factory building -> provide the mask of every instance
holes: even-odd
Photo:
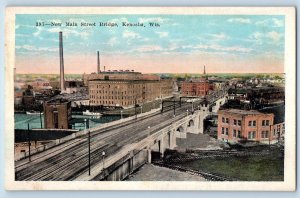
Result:
[[[106,80],[99,79],[95,80],[89,80],[89,97],[91,106],[102,106],[119,107],[119,106],[126,107],[130,107],[135,105],[135,103],[140,104],[152,101],[156,99],[169,97],[172,96],[173,84],[172,80],[120,80],[122,79],[116,80]]]
[[[254,110],[249,110],[251,111],[246,110],[234,109],[227,109],[218,111],[218,139],[226,142],[237,143],[243,142],[252,141],[263,143],[273,143],[277,142],[277,134],[273,132],[275,127],[274,122],[274,113],[264,113]]]
[[[150,74],[142,74],[141,72],[137,72],[133,70],[105,70],[105,66],[101,72],[100,65],[100,59],[99,52],[97,52],[97,73],[87,74],[83,74],[83,81],[84,85],[88,87],[90,106],[120,107],[132,107],[136,104],[142,104],[148,102],[154,101],[156,99],[171,97],[173,90],[173,81],[170,79],[160,79],[160,77],[156,75]]]

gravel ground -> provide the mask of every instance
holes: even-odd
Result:
[[[172,170],[167,168],[161,167],[156,166],[152,164],[145,164],[141,169],[134,174],[133,174],[126,180],[129,181],[204,181],[206,180],[202,177],[195,175],[178,171]]]
[[[193,149],[198,150],[196,149],[203,150],[212,150],[221,149],[220,146],[220,145],[217,140],[211,137],[207,134],[195,134],[187,133],[187,137],[188,138],[184,139],[177,138],[176,142],[177,146],[175,149],[180,149],[178,150],[187,149]]]

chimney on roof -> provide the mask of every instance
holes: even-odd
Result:
[[[63,37],[62,32],[59,32],[59,48],[60,64],[60,84],[61,92],[65,91],[65,86],[64,71],[64,65],[63,50]]]
[[[101,73],[100,66],[100,58],[99,51],[97,51],[97,73]]]
[[[105,71],[105,65],[104,67],[104,73]]]

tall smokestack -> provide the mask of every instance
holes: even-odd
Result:
[[[97,73],[100,73],[101,72],[100,67],[100,60],[99,51],[97,51]]]
[[[64,65],[63,50],[63,37],[62,32],[59,32],[59,48],[60,64],[60,84],[61,92],[65,91],[65,87],[64,72]]]

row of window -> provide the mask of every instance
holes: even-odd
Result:
[[[90,95],[90,98],[93,99],[119,99],[117,100],[129,99],[134,100],[135,97],[131,96],[100,96]]]
[[[241,131],[239,130],[233,129],[232,133],[234,138],[235,137],[241,138]],[[225,135],[229,135],[229,129],[227,128],[222,127],[222,134]]]
[[[91,103],[94,104],[104,105],[107,104],[105,105],[113,104],[111,105],[118,104],[113,102],[115,101],[103,101],[95,100],[91,100]],[[130,101],[128,102],[125,101],[124,103],[122,100],[121,105],[133,105],[135,102]]]
[[[248,121],[248,126],[255,127],[257,124],[256,120],[250,120],[252,121]],[[241,126],[241,120],[233,119],[233,125],[240,126]],[[268,126],[270,125],[270,121],[268,120],[262,120],[262,126]],[[226,123],[229,124],[229,118],[222,117],[222,123]]]
[[[242,137],[241,135],[241,131],[239,130],[233,129],[232,132],[233,137],[241,138]],[[256,137],[256,131],[249,131],[248,134],[248,139],[255,139]],[[269,131],[261,131],[261,138],[269,138]],[[227,135],[228,137],[229,133],[229,129],[227,128],[222,127],[222,133],[223,135]]]

